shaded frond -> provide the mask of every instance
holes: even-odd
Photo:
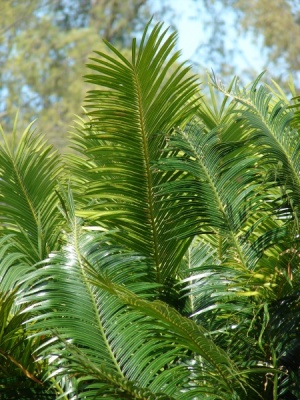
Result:
[[[16,246],[16,250],[26,255],[27,264],[32,264],[45,258],[49,252],[57,247],[57,239],[59,232],[60,214],[57,209],[58,201],[55,191],[57,187],[57,180],[61,170],[61,164],[58,156],[51,146],[47,144],[43,136],[37,135],[29,126],[17,143],[13,140],[10,144],[1,130],[4,141],[0,147],[0,219],[2,226],[0,234],[13,234],[12,239]]]

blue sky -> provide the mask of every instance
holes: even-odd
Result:
[[[198,46],[206,44],[205,21],[207,17],[207,12],[202,5],[202,1],[184,0],[172,0],[171,3],[176,11],[176,18],[175,23],[178,28],[179,39],[178,43],[178,47],[182,50],[183,58],[201,64],[203,69],[211,70],[212,69],[216,70],[216,66],[202,63],[201,56],[201,49],[197,56],[195,53]],[[261,44],[262,40],[256,37],[256,44],[253,43],[253,38],[249,33],[248,35],[242,34],[237,35],[237,31],[234,27],[234,20],[233,13],[228,12],[225,16],[226,18],[226,37],[225,41],[227,52],[237,47],[240,51],[231,60],[233,68],[235,74],[240,75],[242,71],[247,69],[256,75],[264,69],[264,63],[265,59],[261,51]],[[196,7],[200,8],[200,13],[196,11]],[[154,0],[154,3],[159,4],[159,0]],[[165,21],[167,24],[171,21]]]

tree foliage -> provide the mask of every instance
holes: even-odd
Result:
[[[101,38],[111,41],[119,48],[127,48],[130,44],[132,34],[139,32],[150,16],[150,6],[147,0],[126,1],[122,0],[73,1],[65,0],[61,1],[47,0],[20,1],[6,1],[1,5],[0,26],[0,112],[1,122],[7,133],[12,129],[14,117],[16,110],[20,109],[19,125],[25,128],[27,122],[39,117],[38,125],[56,145],[61,151],[66,146],[67,138],[65,127],[71,125],[75,114],[80,113],[81,102],[87,89],[77,78],[81,75],[92,49],[103,49]]]
[[[17,1],[7,0],[1,5],[0,26],[0,115],[1,123],[7,134],[12,131],[15,112],[20,109],[19,124],[21,129],[25,129],[27,122],[38,117],[38,128],[43,130],[60,151],[64,151],[67,145],[66,126],[72,125],[75,114],[81,114],[81,100],[85,95],[88,86],[78,81],[92,49],[107,51],[99,38],[104,38],[112,43],[119,49],[128,50],[133,35],[141,35],[142,27],[153,13],[175,25],[180,18],[173,2],[166,0],[155,2],[148,0],[123,1],[119,0],[74,1],[66,0],[61,1],[47,0]],[[297,1],[287,0],[273,0],[271,8],[268,1],[221,0],[217,1],[204,0],[187,3],[192,8],[190,12],[205,29],[205,39],[200,37],[198,43],[202,42],[196,61],[206,65],[210,63],[213,69],[222,76],[230,75],[239,67],[233,64],[234,57],[239,51],[237,37],[243,37],[245,33],[254,32],[252,36],[255,43],[257,53],[262,60],[261,65],[269,69],[272,76],[279,79],[286,84],[288,77],[287,69],[295,78],[298,87],[299,53],[299,9]],[[252,78],[259,72],[253,65],[247,65],[247,71],[242,71]],[[227,19],[235,21],[228,25]]]
[[[300,9],[298,0],[274,0],[271,5],[268,0],[203,0],[202,2],[193,1],[194,14],[198,15],[203,8],[206,12],[205,23],[206,41],[199,50],[199,55],[212,64],[214,70],[223,76],[226,74],[230,75],[240,67],[231,61],[244,58],[247,62],[242,73],[252,77],[260,72],[256,67],[267,69],[270,77],[279,81],[287,89],[289,74],[293,76],[298,89],[299,87],[299,73],[300,21]],[[247,38],[246,43],[239,40]],[[251,40],[254,45],[251,49]]]
[[[174,52],[176,34],[169,35],[161,23],[151,29],[148,23],[139,44],[132,40],[131,54],[124,54],[106,41],[112,55],[97,51],[88,64],[89,71],[85,78],[92,88],[86,98],[84,119],[79,119],[71,140],[76,152],[67,156],[59,155],[30,127],[18,138],[17,131],[0,149],[0,192],[2,208],[0,282],[0,357],[4,358],[5,368],[0,368],[0,391],[20,399],[38,392],[38,398],[89,399],[93,398],[179,400],[206,399],[286,400],[299,398],[299,205],[299,105],[296,100],[289,101],[277,85],[273,90],[262,83],[262,74],[247,88],[240,87],[236,78],[226,88],[212,76],[209,85],[210,99],[201,95],[198,81],[186,65],[178,63],[179,52]],[[14,388],[15,378],[24,378],[23,388]]]

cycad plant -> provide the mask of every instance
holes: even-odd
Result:
[[[162,24],[155,25],[151,31],[149,23],[138,46],[133,40],[131,59],[127,59],[109,43],[107,53],[96,52],[88,66],[90,71],[86,78],[93,87],[86,98],[84,119],[79,119],[71,138],[74,153],[65,157],[56,154],[41,136],[28,129],[17,142],[16,129],[9,141],[4,134],[0,152],[1,269],[0,338],[0,356],[8,367],[0,369],[0,398],[23,398],[19,390],[14,396],[12,389],[16,377],[22,376],[26,384],[23,399],[33,390],[31,398],[92,399],[247,399],[296,399],[300,396],[299,367],[299,248],[299,114],[296,97],[289,101],[277,86],[272,89],[261,83],[261,76],[247,88],[241,88],[235,79],[226,89],[212,77],[209,82],[210,96],[202,96],[197,78],[186,65],[179,63],[179,52],[174,52],[176,34],[168,35]]]

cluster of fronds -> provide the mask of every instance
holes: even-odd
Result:
[[[84,399],[102,398],[111,399],[187,400],[198,399],[296,399],[299,394],[299,286],[300,148],[299,113],[296,102],[260,83],[261,75],[249,88],[241,89],[235,79],[227,90],[212,79],[209,83],[211,98],[202,97],[197,79],[185,64],[179,64],[179,53],[174,51],[176,34],[169,35],[158,23],[149,34],[148,25],[139,46],[133,40],[131,60],[127,59],[108,42],[108,53],[97,53],[88,66],[91,72],[86,78],[95,88],[86,98],[87,120],[80,120],[72,137],[74,154],[63,158],[29,128],[18,141],[15,131],[10,142],[3,133],[3,143],[0,148],[0,240],[1,244],[0,317],[0,393],[10,393],[16,376],[25,378],[24,399],[28,390],[40,390],[39,398]]]

